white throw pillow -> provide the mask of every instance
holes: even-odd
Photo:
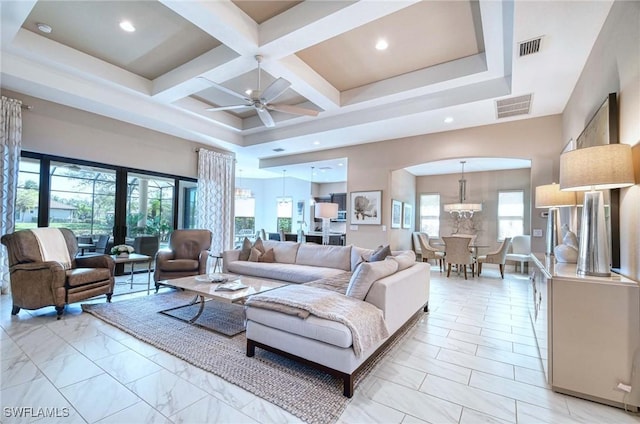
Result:
[[[390,260],[382,260],[384,261],[370,262],[364,262],[359,265],[351,278],[345,295],[364,300],[374,282],[380,279],[390,275],[396,272],[398,268],[398,262]]]
[[[387,257],[386,260],[392,260],[398,262],[398,270],[396,271],[401,271],[410,267],[414,265],[416,261],[416,257],[415,252],[411,251],[404,251],[397,255]]]

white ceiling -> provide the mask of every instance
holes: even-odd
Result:
[[[350,1],[147,1],[46,1],[26,0],[0,2],[2,31],[1,87],[213,146],[236,152],[240,167],[248,171],[259,167],[259,159],[561,113],[564,108],[610,8],[612,1]],[[263,86],[281,76],[291,82],[291,88],[276,101],[322,110],[316,118],[274,112],[275,128],[265,128],[254,113],[210,112],[205,109],[234,101],[199,77],[205,77],[235,92],[256,87],[256,54],[263,55]],[[530,93],[534,96],[529,114],[502,119],[496,118],[495,101]],[[523,58],[518,55],[518,42],[542,36],[541,52]],[[124,34],[118,26],[119,19],[130,19],[138,31]],[[389,49],[380,53],[373,46],[379,37],[387,38]],[[53,26],[52,34],[40,33],[34,26],[39,21]],[[451,161],[449,173],[459,172],[459,161]],[[300,174],[312,164],[299,164]],[[453,117],[453,123],[444,123],[444,117]]]

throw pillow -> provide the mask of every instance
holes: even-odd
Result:
[[[248,261],[255,262],[259,262],[259,258],[264,254],[260,250],[254,247],[254,248],[251,249],[250,255],[248,259]]]
[[[365,262],[361,263],[353,274],[347,288],[346,295],[352,297],[362,300],[364,300],[375,281],[390,275],[396,272],[398,268],[398,262],[389,260],[389,261],[381,260],[383,261],[371,262]]]
[[[264,253],[259,256],[258,261],[259,262],[275,263],[275,253],[273,248],[272,248],[270,249],[269,249]]]
[[[382,246],[377,249],[369,258],[368,262],[372,262],[383,261],[387,256],[391,256],[391,252],[390,247],[391,246],[387,245],[383,247]]]
[[[416,261],[416,257],[415,252],[411,251],[405,251],[394,256],[388,256],[385,260],[395,260],[398,264],[398,271],[401,271],[410,267],[414,265]]]
[[[239,256],[239,260],[241,261],[245,261],[249,260],[249,257],[251,253],[251,250],[253,246],[251,242],[248,238],[245,237],[243,243]]]
[[[257,249],[262,253],[266,252],[265,251],[265,248],[262,239],[259,237],[258,237],[252,247]]]

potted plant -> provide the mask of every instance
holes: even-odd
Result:
[[[125,257],[129,256],[129,254],[134,252],[134,248],[131,246],[123,244],[112,247],[110,254],[118,256],[121,257]]]

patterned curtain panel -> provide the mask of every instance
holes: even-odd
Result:
[[[22,132],[21,101],[1,96],[1,109],[0,126],[1,130],[0,147],[1,156],[0,171],[1,194],[0,199],[0,235],[13,232],[15,228],[15,206]],[[0,278],[2,295],[10,293],[10,287],[7,251],[4,245],[0,245]]]
[[[213,233],[211,251],[216,254],[232,247],[233,233],[233,204],[235,159],[233,154],[215,152],[200,148],[199,152],[198,169],[197,208],[198,212],[197,222],[198,228],[208,229]]]

